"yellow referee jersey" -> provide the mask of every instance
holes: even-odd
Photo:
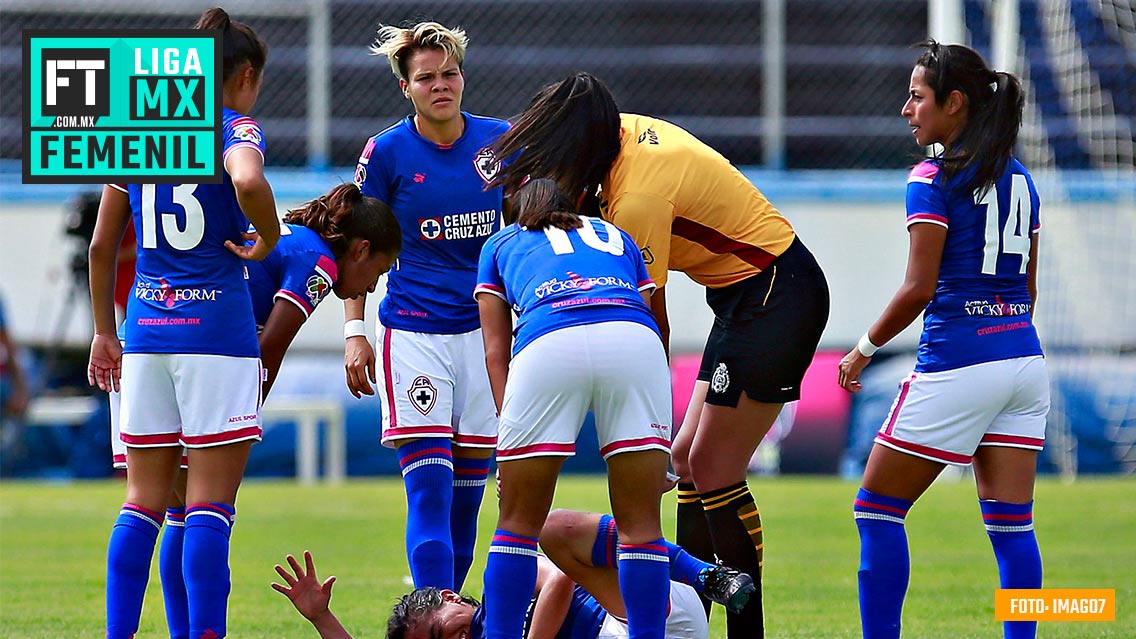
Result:
[[[682,271],[698,283],[711,288],[725,287],[757,274],[789,247],[795,236],[793,228],[754,185],[724,157],[680,127],[658,119],[639,115],[621,114],[621,150],[600,189],[602,216],[627,232],[641,248],[651,278],[660,288],[666,283],[668,270]]]

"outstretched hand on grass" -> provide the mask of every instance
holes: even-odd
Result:
[[[304,551],[305,566],[302,568],[294,556],[288,555],[286,559],[293,572],[290,572],[278,563],[274,568],[286,584],[272,583],[271,587],[288,598],[298,612],[313,624],[323,639],[352,639],[329,609],[332,587],[337,578],[333,575],[320,584],[310,551]]]

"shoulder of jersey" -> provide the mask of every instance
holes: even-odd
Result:
[[[924,160],[911,169],[908,176],[907,183],[920,183],[931,184],[935,181],[939,174],[940,169],[939,165],[929,160]]]
[[[358,160],[359,164],[368,164],[378,148],[384,152],[379,154],[379,157],[387,157],[387,151],[392,147],[396,147],[405,142],[405,129],[403,125],[406,119],[402,119],[370,137],[365,144]],[[361,182],[356,175],[356,183]]]
[[[281,241],[286,241],[292,246],[294,250],[298,250],[323,252],[324,246],[318,233],[312,229],[302,225],[296,224],[287,224],[292,229],[290,234],[281,236]]]
[[[259,127],[259,125],[255,118],[250,116],[241,114],[234,111],[230,110],[225,112],[225,115],[223,119],[223,124],[227,126],[235,126],[239,124],[251,124]]]
[[[508,121],[497,118],[472,114],[467,114],[471,122],[477,126],[483,126],[488,129],[505,131],[512,126]]]
[[[485,244],[492,244],[499,247],[506,242],[524,233],[525,229],[514,223],[501,229],[490,236]]]
[[[406,133],[405,118],[396,121],[386,128],[370,137],[369,143],[381,144],[389,140],[396,139]]]

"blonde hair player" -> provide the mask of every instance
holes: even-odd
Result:
[[[464,64],[467,42],[464,32],[429,21],[407,27],[383,26],[370,52],[386,58],[413,113],[367,140],[359,159],[355,179],[363,194],[386,203],[396,215],[403,232],[403,252],[389,275],[386,294],[379,306],[377,340],[379,362],[366,334],[364,298],[345,303],[345,366],[348,387],[355,396],[375,394],[375,381],[383,408],[381,443],[397,449],[407,497],[406,554],[415,585],[459,590],[472,563],[479,508],[496,439],[496,419],[484,363],[484,351],[473,293],[478,255],[486,239],[502,225],[502,190],[485,188],[499,167],[488,146],[509,126],[503,121],[461,111],[465,82]]]

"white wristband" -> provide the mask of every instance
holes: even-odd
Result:
[[[358,319],[353,319],[345,321],[344,330],[344,336],[345,340],[354,337],[360,336],[365,337],[367,336],[366,323],[364,320]]]
[[[880,347],[871,342],[867,332],[858,340],[857,349],[860,353],[862,355],[869,358],[874,356],[874,355]]]

